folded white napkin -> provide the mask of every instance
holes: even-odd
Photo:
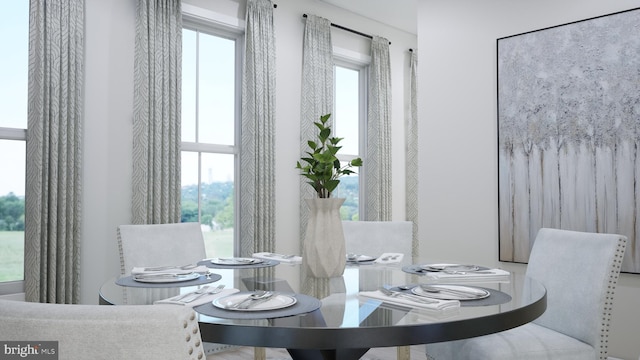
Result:
[[[384,294],[378,290],[374,291],[363,291],[358,294],[362,296],[375,299],[385,302],[402,306],[421,309],[442,311],[453,308],[459,308],[461,303],[457,300],[441,300],[424,297],[424,299],[433,300],[433,303],[423,303],[411,300],[410,298],[402,296],[389,296]]]
[[[374,263],[383,264],[398,263],[402,262],[404,255],[405,254],[399,253],[384,253],[378,257],[374,262]]]
[[[239,291],[239,289],[223,289],[220,293],[212,294],[208,294],[201,296],[195,300],[188,302],[181,301],[175,299],[179,299],[186,294],[177,295],[166,299],[159,300],[154,302],[154,304],[167,304],[180,305],[189,307],[193,307],[214,301],[215,299],[230,295]],[[186,296],[184,300],[188,300],[190,296]]]
[[[252,255],[255,259],[256,258],[267,260],[275,260],[284,263],[302,263],[302,257],[298,256],[293,256],[274,253],[266,252],[259,252]]]
[[[414,309],[403,317],[402,322],[408,324],[422,323],[429,322],[438,321],[455,316],[460,314],[460,307],[450,307],[446,309],[439,311],[428,310]],[[397,324],[400,325],[401,323]]]
[[[182,269],[178,267],[173,268],[164,268],[157,270],[152,269],[149,267],[134,267],[131,271],[131,275],[150,274],[160,274],[158,273],[167,274],[173,274],[180,275],[193,273],[195,272],[204,274],[208,273],[210,269],[206,265],[202,265],[186,269]]]
[[[510,281],[510,272],[502,269],[491,269],[487,270],[473,271],[456,273],[436,272],[425,272],[427,278],[435,282],[478,282],[506,282]]]

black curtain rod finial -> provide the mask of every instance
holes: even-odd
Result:
[[[273,6],[275,8],[277,8],[278,5],[274,3]]]

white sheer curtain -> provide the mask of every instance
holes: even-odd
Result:
[[[25,245],[25,296],[27,301],[57,303],[77,303],[79,299],[79,241],[81,224],[82,172],[83,85],[84,79],[84,0],[30,0],[29,48],[28,123],[26,164]]]
[[[180,148],[181,132],[180,128],[181,114],[181,77],[182,17],[180,0],[138,0],[136,19],[135,61],[134,72],[133,152],[132,199],[132,223],[137,224],[147,224],[179,222],[181,214],[180,203],[181,187],[180,183],[181,155]]]
[[[391,221],[392,204],[391,169],[391,85],[389,43],[387,39],[374,35],[371,44],[371,62],[369,74],[369,90],[367,136],[367,150],[365,163],[367,196],[366,203],[366,220],[373,221]]]
[[[332,112],[333,107],[334,81],[334,72],[333,51],[330,28],[331,24],[329,20],[313,15],[307,15],[303,41],[303,62],[300,137],[300,156],[304,156],[308,148],[307,141],[315,138],[317,129],[313,123],[319,120],[321,116]],[[317,196],[311,187],[301,175],[300,178],[300,229],[301,249],[302,251],[309,212],[304,198],[313,198]],[[304,282],[308,294],[321,294],[328,289],[329,283],[327,279],[318,279]],[[306,278],[304,273],[302,279]]]
[[[273,3],[269,0],[249,0],[247,6],[246,38],[242,92],[241,166],[240,183],[241,188],[240,215],[240,239],[241,255],[248,256],[256,252],[275,252],[275,189],[274,156],[275,144],[274,140],[275,126],[275,33],[273,23]]]
[[[406,212],[407,220],[413,222],[413,232],[412,251],[414,263],[418,260],[419,251],[418,230],[418,195],[419,191],[418,158],[418,132],[417,109],[417,77],[418,55],[415,49],[410,52],[410,85],[409,90],[410,106],[407,118],[406,139],[407,143],[406,166]]]

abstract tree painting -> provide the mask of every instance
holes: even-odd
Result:
[[[616,233],[628,236],[628,241],[622,272],[640,273],[640,102],[640,8],[626,11],[498,39],[497,44],[498,104],[499,256],[501,261],[526,263],[537,232],[542,227],[594,232]]]

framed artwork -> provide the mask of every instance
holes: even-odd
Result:
[[[640,10],[639,8],[497,39],[498,153],[499,201],[499,257],[501,261],[526,263],[538,230],[543,227],[582,231],[622,234],[629,237],[622,272],[640,273]]]

